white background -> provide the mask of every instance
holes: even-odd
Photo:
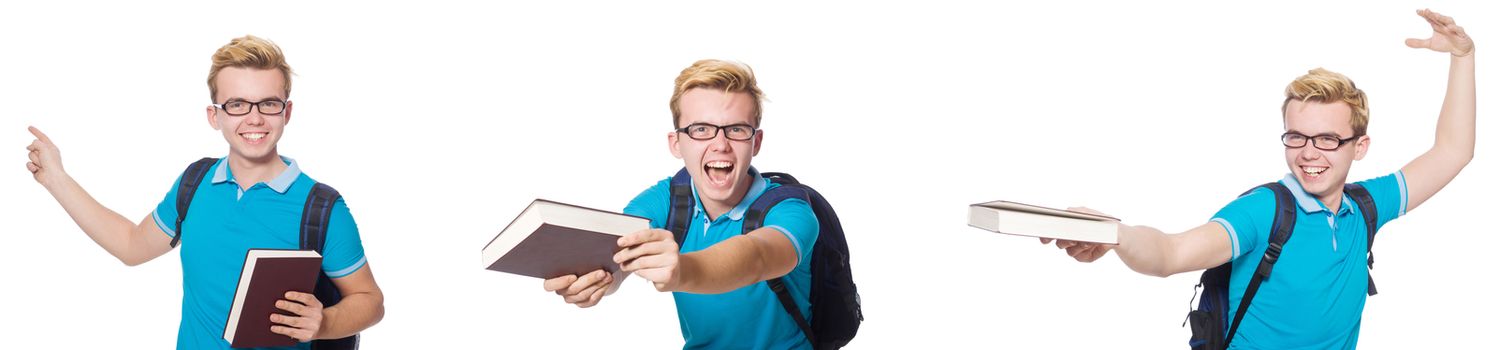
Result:
[[[1353,181],[1390,173],[1429,148],[1446,79],[1447,55],[1405,48],[1401,40],[1431,33],[1413,10],[1428,6],[1456,17],[1478,44],[1482,104],[1489,102],[1496,13],[1480,2],[1205,5],[1186,3],[909,4],[687,3],[662,4],[568,3],[513,5],[266,2],[232,4],[6,3],[0,12],[0,212],[6,225],[0,255],[5,311],[0,326],[6,349],[44,346],[172,348],[180,315],[180,262],[175,251],[139,267],[125,267],[89,240],[24,169],[27,125],[37,125],[59,143],[67,170],[99,201],[134,221],[147,216],[183,168],[197,157],[225,155],[225,142],[206,122],[208,56],[231,38],[249,33],[277,41],[293,65],[295,113],[279,149],[300,162],[305,173],[344,192],[359,225],[371,266],[387,297],[385,321],[364,332],[364,349],[443,348],[672,348],[682,344],[671,298],[635,278],[595,308],[578,309],[543,291],[539,280],[482,270],[478,250],[536,196],[613,210],[681,166],[665,149],[672,78],[701,57],[733,59],[751,64],[770,100],[764,112],[765,145],[754,164],[763,171],[788,171],[822,191],[837,208],[847,231],[867,319],[852,348],[1183,348],[1189,332],[1181,327],[1198,273],[1160,279],[1136,274],[1112,257],[1085,265],[1031,239],[993,234],[965,226],[966,204],[1002,198],[1056,206],[1083,205],[1174,233],[1200,224],[1241,191],[1287,173],[1278,139],[1283,86],[1295,77],[1320,66],[1349,75],[1370,94],[1372,151],[1350,171]],[[1380,232],[1376,275],[1382,294],[1368,300],[1360,342],[1366,349],[1453,348],[1481,341],[1492,325],[1491,276],[1492,121],[1480,122],[1478,156],[1441,194]]]

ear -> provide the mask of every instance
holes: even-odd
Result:
[[[762,129],[755,133],[753,141],[753,146],[752,150],[751,157],[757,156],[760,151],[762,144],[762,140],[764,135],[764,131]]]
[[[283,121],[283,126],[290,123],[289,122],[291,118],[293,103],[288,99],[282,115]]]
[[[215,130],[220,130],[220,126],[216,118],[216,112],[219,108],[209,105],[211,106],[206,107],[206,117],[211,127]]]
[[[1354,160],[1361,160],[1366,154],[1370,146],[1371,140],[1370,136],[1366,135],[1362,135],[1356,142],[1355,149],[1355,153]]]
[[[667,134],[668,142],[668,147],[671,153],[674,157],[678,159],[682,159],[683,157],[682,153],[679,148],[679,143],[678,132],[672,131]]]

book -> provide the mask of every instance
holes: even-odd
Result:
[[[969,226],[1000,233],[1025,236],[1111,244],[1116,244],[1118,237],[1118,219],[1107,216],[1083,213],[1000,200],[970,205],[968,221]]]
[[[541,199],[536,199],[482,249],[482,264],[485,269],[545,279],[568,275],[582,275],[601,268],[614,276],[610,289],[617,287],[627,275],[613,260],[613,255],[622,249],[616,244],[619,238],[630,233],[650,228],[650,221],[646,218],[589,208]]]
[[[293,346],[299,342],[288,336],[271,332],[270,314],[294,315],[275,306],[276,301],[283,299],[286,292],[294,291],[312,294],[321,268],[322,257],[317,252],[310,250],[250,249],[247,253],[226,324],[223,337],[233,348]]]

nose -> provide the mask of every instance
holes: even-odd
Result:
[[[257,110],[245,116],[245,123],[249,125],[255,126],[259,126],[264,124],[266,120],[265,116]]]
[[[732,152],[732,141],[727,138],[725,130],[719,132],[716,136],[708,141],[708,152]]]
[[[1300,159],[1308,161],[1317,160],[1323,157],[1322,151],[1317,148],[1308,146],[1299,148],[1299,152],[1298,156]]]

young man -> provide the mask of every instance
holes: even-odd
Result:
[[[1318,68],[1288,84],[1282,110],[1285,133],[1281,135],[1286,163],[1292,171],[1279,182],[1293,194],[1296,219],[1293,233],[1272,271],[1272,279],[1263,281],[1230,345],[1234,348],[1292,348],[1347,349],[1356,347],[1362,312],[1368,292],[1368,240],[1364,212],[1342,191],[1351,164],[1365,156],[1372,139],[1366,134],[1368,115],[1366,95],[1344,76]],[[1268,245],[1275,214],[1275,197],[1271,190],[1260,188],[1231,202],[1205,224],[1182,233],[1167,234],[1150,227],[1121,225],[1116,246],[1057,240],[1055,244],[1079,261],[1092,262],[1114,249],[1125,264],[1137,272],[1160,277],[1214,267],[1229,262],[1233,263],[1227,314],[1232,317]],[[1374,203],[1378,227],[1421,205],[1454,178],[1473,157],[1475,138],[1474,43],[1452,19],[1424,9],[1418,12],[1436,31],[1430,39],[1407,39],[1407,46],[1451,54],[1447,93],[1438,119],[1435,146],[1396,172],[1358,183],[1366,189]]]
[[[212,104],[205,108],[208,125],[221,132],[229,146],[229,154],[211,166],[193,196],[180,241],[183,276],[182,318],[178,333],[178,349],[229,349],[222,335],[246,251],[253,248],[298,249],[302,210],[315,181],[301,172],[296,161],[279,155],[276,145],[291,117],[292,104],[289,100],[291,70],[277,45],[252,35],[232,40],[213,55],[208,81]],[[383,314],[383,297],[365,260],[358,231],[346,205],[340,198],[331,209],[321,267],[344,297],[337,305],[322,305],[311,293],[289,292],[275,305],[292,316],[270,315],[271,331],[300,340],[299,348],[309,348],[308,340],[345,338],[378,323]],[[177,188],[175,184],[153,213],[134,225],[121,215],[101,205],[64,171],[58,146],[34,126],[30,130],[37,138],[28,148],[30,161],[26,166],[90,238],[128,266],[142,264],[172,250],[177,228]]]
[[[749,163],[762,145],[764,133],[759,129],[762,111],[762,94],[749,67],[731,62],[704,59],[683,70],[677,78],[670,104],[675,129],[667,134],[671,155],[683,159],[697,205],[693,209],[683,246],[678,246],[671,231],[664,230],[671,205],[671,179],[662,180],[633,199],[623,212],[649,218],[652,228],[621,237],[617,243],[624,249],[613,257],[624,269],[654,283],[658,291],[672,291],[674,297],[686,348],[737,348],[810,349],[809,341],[764,281],[782,276],[802,314],[809,315],[810,255],[819,233],[818,222],[808,202],[790,198],[767,211],[763,227],[742,235],[744,214],[750,204],[769,189],[778,186],[760,175]],[[544,288],[562,296],[566,302],[582,307],[594,306],[609,290],[612,276],[601,270],[579,276],[569,275],[544,281]]]

